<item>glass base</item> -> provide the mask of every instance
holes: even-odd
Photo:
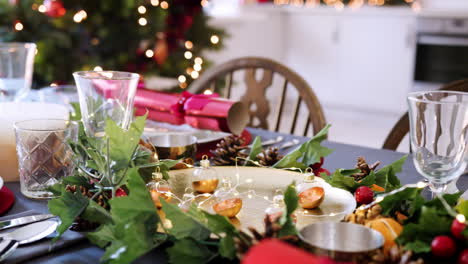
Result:
[[[46,191],[38,191],[40,190],[35,191],[31,191],[26,189],[22,186],[21,188],[21,192],[25,197],[33,199],[51,199],[56,197],[52,192]]]

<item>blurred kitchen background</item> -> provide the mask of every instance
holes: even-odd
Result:
[[[204,54],[217,64],[242,56],[260,56],[277,60],[299,73],[313,88],[324,108],[327,120],[333,126],[330,132],[330,140],[346,143],[380,148],[392,127],[406,110],[406,94],[412,91],[438,89],[443,84],[468,77],[468,0],[462,0],[392,0],[347,1],[331,0],[323,2],[312,0],[277,0],[273,1],[237,0],[210,0],[204,8],[212,18],[209,23],[224,29],[229,36],[224,39],[224,49],[215,53]],[[399,151],[408,151],[408,139],[400,145]],[[267,94],[273,102],[279,94]]]

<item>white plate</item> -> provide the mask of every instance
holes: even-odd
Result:
[[[240,183],[237,189],[240,193],[245,193],[250,188],[254,189],[257,196],[249,199],[245,194],[243,197],[243,207],[237,218],[240,222],[240,227],[245,228],[252,226],[260,230],[263,229],[263,219],[265,215],[265,210],[271,203],[263,198],[266,197],[271,201],[274,194],[277,189],[285,190],[288,185],[294,181],[298,184],[303,180],[303,174],[297,172],[278,169],[255,167],[237,167],[228,166],[224,167],[215,167],[219,177],[224,176],[232,178],[233,184]],[[326,194],[323,202],[318,209],[308,210],[299,209],[296,211],[297,227],[300,228],[311,223],[321,221],[340,221],[348,214],[354,211],[356,207],[356,203],[352,194],[344,190],[332,187],[322,179],[317,177],[316,179],[322,183]],[[191,177],[194,169],[186,169],[182,170],[174,170],[169,172],[171,186],[178,197],[182,197],[185,187],[191,187]],[[211,205],[207,205],[205,210],[212,212]]]
[[[147,136],[162,134],[169,134],[167,133],[176,134],[184,134],[191,135],[197,137],[197,143],[201,144],[210,142],[220,140],[232,134],[223,132],[207,130],[202,130],[191,127],[188,125],[176,125],[148,120],[147,121],[144,131],[144,135]]]

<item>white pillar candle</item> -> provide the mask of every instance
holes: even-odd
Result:
[[[36,119],[68,119],[69,113],[68,109],[64,105],[30,102],[8,102],[4,103],[0,103],[0,176],[6,181],[19,181],[18,168],[18,163],[16,151],[16,143],[14,129],[13,127],[15,122]]]

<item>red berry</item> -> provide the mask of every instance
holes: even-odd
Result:
[[[458,258],[458,262],[456,263],[461,264],[468,264],[468,249],[464,249],[460,254]]]
[[[373,201],[374,195],[373,191],[367,186],[360,186],[355,192],[355,198],[358,204],[368,204],[372,202]]]
[[[116,190],[116,197],[122,197],[127,196],[127,194],[124,189],[120,188]]]
[[[466,226],[464,223],[460,222],[456,219],[454,219],[451,226],[451,231],[452,235],[458,239],[465,239],[464,235],[461,233],[465,230]]]
[[[444,258],[448,258],[452,256],[453,256],[456,251],[456,245],[453,239],[448,236],[438,236],[433,239],[433,240],[431,244],[431,250],[433,255],[437,257]]]

